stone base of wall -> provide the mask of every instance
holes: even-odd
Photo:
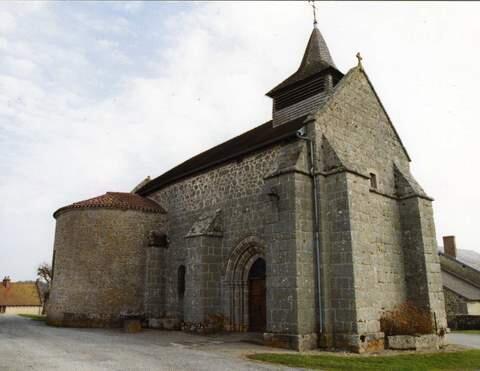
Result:
[[[275,347],[290,349],[296,350],[301,352],[304,351],[318,348],[318,337],[316,333],[307,334],[301,335],[288,334],[268,333],[264,333],[264,341],[265,345]]]
[[[425,335],[406,335],[388,336],[387,338],[388,348],[396,350],[437,350],[441,347],[445,345],[446,340],[444,336],[439,336],[435,334],[427,334]]]
[[[371,333],[359,335],[355,334],[336,334],[334,338],[334,347],[340,349],[345,349],[357,353],[362,353],[377,352],[385,349],[384,332],[378,332],[376,333]]]
[[[149,318],[148,321],[148,327],[151,328],[166,330],[179,330],[181,326],[181,325],[180,321],[176,318],[170,317],[165,317],[161,318]]]
[[[76,313],[65,313],[60,316],[55,316],[47,314],[47,324],[53,326],[64,327],[87,328],[115,328],[122,327],[123,323],[122,319],[118,317],[106,316],[100,316],[88,314]]]

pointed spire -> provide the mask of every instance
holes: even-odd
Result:
[[[310,67],[310,65],[314,65],[325,66],[324,68],[328,67],[332,67],[336,68],[331,56],[327,45],[321,33],[315,24],[307,45],[303,58],[297,73]]]
[[[333,61],[326,43],[321,33],[317,27],[316,23],[314,23],[314,27],[309,39],[302,61],[297,71],[292,75],[269,92],[268,91],[267,96],[271,96],[288,86],[303,80],[328,68],[337,69]]]

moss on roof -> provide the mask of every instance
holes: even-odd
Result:
[[[41,306],[41,300],[39,292],[36,283],[32,282],[28,282],[17,283],[13,282],[5,287],[0,281],[0,306]]]

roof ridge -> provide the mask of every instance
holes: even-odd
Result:
[[[136,191],[137,194],[145,196],[176,181],[199,173],[208,169],[222,164],[266,147],[295,134],[297,129],[303,126],[303,123],[307,115],[294,119],[277,127],[273,127],[272,119],[224,142],[208,149],[170,169],[159,176],[156,177]]]
[[[451,260],[459,264],[469,268],[480,274],[480,270],[463,261],[456,258],[450,256],[441,251],[438,251],[438,254]]]
[[[102,195],[73,203],[63,207],[54,212],[53,216],[56,218],[61,212],[74,209],[94,208],[118,209],[123,210],[137,210],[146,212],[165,213],[165,211],[158,203],[151,199],[147,198],[135,193],[123,192],[113,192],[109,191]]]

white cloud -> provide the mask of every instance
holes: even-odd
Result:
[[[0,11],[0,33],[12,32],[15,29],[16,25],[15,17],[12,14],[5,12]]]
[[[181,11],[167,12],[164,3],[142,3],[138,9],[119,9],[121,14],[87,13],[82,8],[68,11],[71,5],[55,3],[33,9],[24,3],[0,8],[0,19],[13,19],[12,26],[0,28],[0,189],[4,201],[0,210],[0,232],[2,236],[0,271],[19,279],[33,277],[35,264],[50,259],[53,243],[54,221],[50,214],[58,207],[111,190],[128,191],[147,175],[155,176],[197,153],[268,120],[271,112],[270,100],[262,95],[297,68],[311,29],[310,7],[302,3],[215,3],[187,4]],[[414,172],[426,190],[434,196],[439,234],[457,233],[462,247],[477,248],[474,215],[480,204],[475,186],[480,179],[471,169],[470,160],[479,156],[474,142],[480,131],[474,121],[479,57],[476,45],[480,32],[476,22],[480,8],[456,5],[321,3],[319,14],[320,26],[338,66],[345,71],[355,63],[354,54],[361,49],[367,70],[389,111],[413,159]]]

